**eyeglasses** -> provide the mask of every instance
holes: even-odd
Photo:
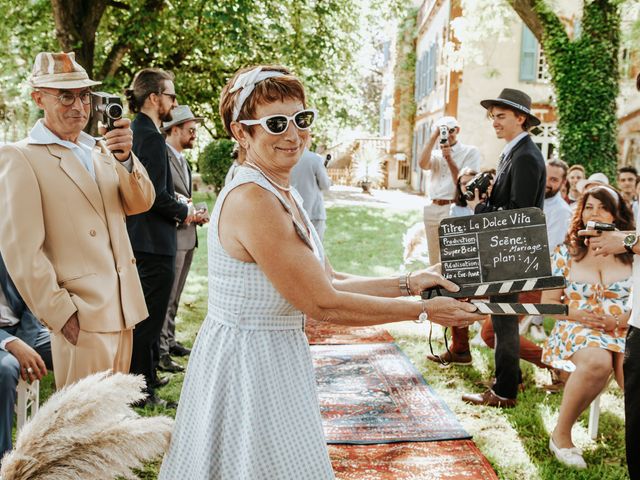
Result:
[[[171,94],[163,92],[160,94],[163,95],[170,97],[173,103],[174,101],[175,103],[177,96],[176,94]]]
[[[91,102],[91,91],[86,91],[76,94],[69,92],[64,92],[60,94],[55,94],[42,90],[37,90],[40,92],[47,95],[51,96],[56,97],[59,102],[65,107],[72,106],[75,102],[78,97],[83,105],[89,105]]]
[[[260,125],[269,133],[275,135],[283,134],[287,129],[290,121],[293,121],[296,127],[300,130],[308,130],[314,122],[317,116],[317,110],[313,109],[308,109],[297,112],[292,116],[280,114],[267,116],[256,120],[240,120],[239,123],[246,125]]]

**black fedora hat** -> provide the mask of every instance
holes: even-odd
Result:
[[[519,90],[507,88],[503,89],[498,98],[482,100],[480,103],[485,109],[488,109],[495,105],[508,107],[519,111],[525,114],[530,118],[532,127],[538,125],[542,122],[538,118],[531,113],[531,98],[525,93]]]

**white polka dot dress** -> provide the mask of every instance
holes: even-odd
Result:
[[[280,295],[255,263],[242,262],[229,256],[219,243],[217,225],[221,207],[229,191],[241,184],[253,182],[275,194],[289,212],[288,206],[277,190],[258,172],[245,166],[221,193],[216,203],[209,227],[208,247],[209,289],[208,314],[198,334],[189,362],[179,404],[170,448],[161,468],[159,480],[262,480],[317,480],[334,479],[323,432],[310,350],[303,330],[303,315]],[[307,242],[321,260],[323,255],[321,244],[311,224],[301,208],[302,202],[296,192],[299,207],[313,240]]]

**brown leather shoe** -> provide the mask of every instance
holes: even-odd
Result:
[[[489,389],[480,394],[466,394],[462,396],[462,400],[468,403],[476,405],[482,405],[494,407],[507,408],[515,407],[516,403],[516,398],[512,399],[498,396],[492,389]]]
[[[427,355],[427,359],[431,361],[436,363],[455,364],[468,365],[472,364],[472,357],[470,352],[459,353],[446,351],[438,356],[429,354]]]
[[[496,380],[495,376],[494,378],[493,376],[490,380],[484,380],[476,382],[474,383],[479,386],[483,386],[489,389],[491,389],[495,386]],[[524,383],[519,383],[518,386],[518,390],[521,392],[525,392],[526,387]]]

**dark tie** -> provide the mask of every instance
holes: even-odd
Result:
[[[505,157],[504,153],[500,155],[498,165],[496,177],[499,176],[506,166]]]

